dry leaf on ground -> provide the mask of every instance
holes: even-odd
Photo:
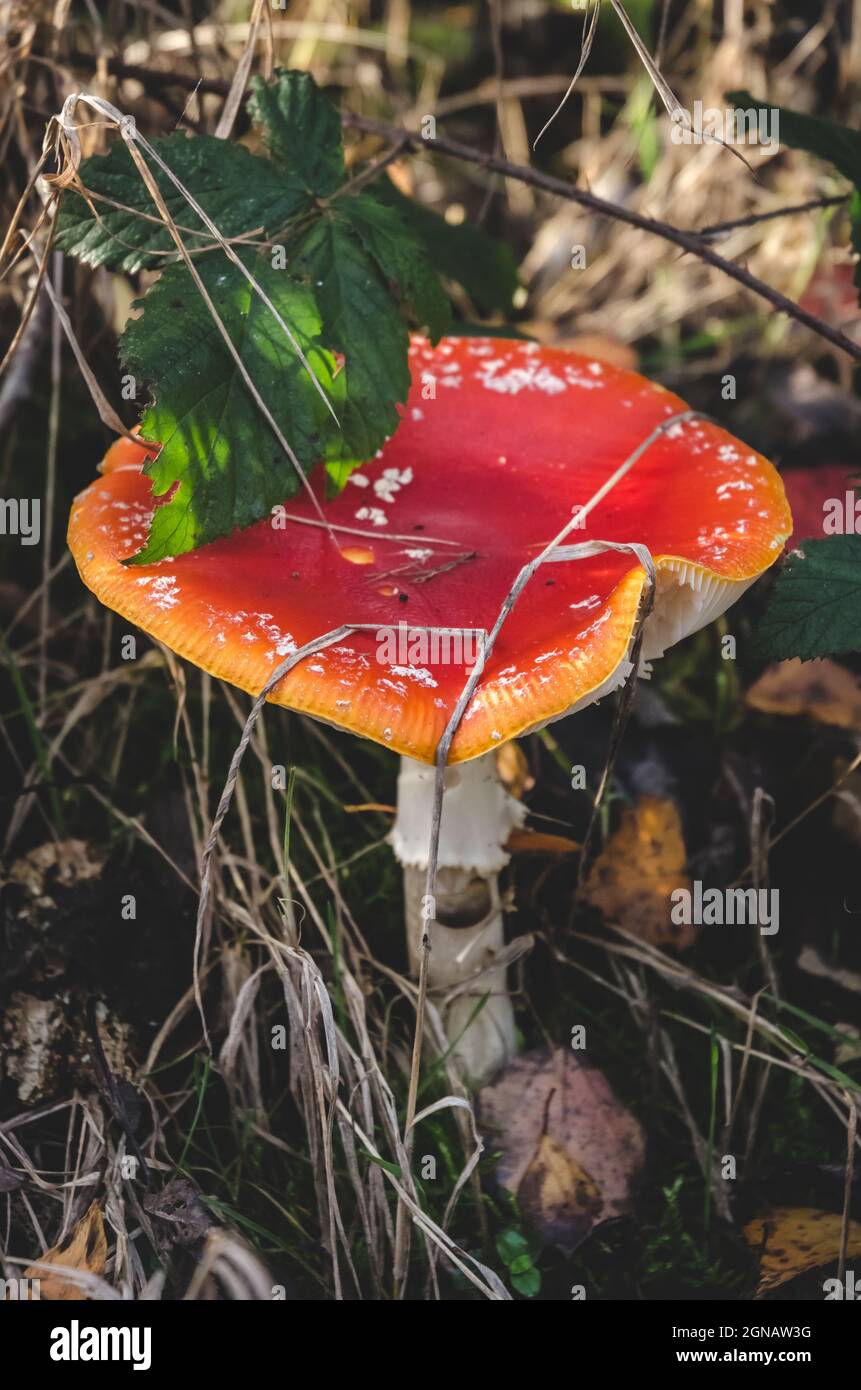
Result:
[[[582,846],[576,841],[568,837],[533,830],[529,828],[522,827],[511,830],[505,845],[506,850],[511,853],[534,853],[552,857],[579,852]]]
[[[535,780],[531,773],[528,761],[522,747],[515,740],[510,740],[496,750],[495,758],[497,773],[505,789],[517,799],[522,799],[524,794],[534,788]]]
[[[786,716],[808,715],[819,722],[861,732],[861,683],[854,675],[834,661],[823,659],[806,662],[794,658],[768,668],[747,692],[746,699],[749,706],[765,713]]]
[[[813,945],[806,945],[800,950],[796,963],[798,968],[813,976],[830,981],[846,991],[861,994],[861,974],[844,967],[829,963]]]
[[[674,804],[666,799],[646,796],[624,811],[618,828],[610,837],[592,867],[584,887],[584,899],[600,911],[606,920],[613,922],[653,945],[671,944],[681,950],[689,946],[694,938],[693,928],[671,921],[671,893],[678,889],[691,889],[686,872],[686,853],[680,816]]]
[[[13,884],[27,889],[32,896],[41,899],[50,893],[54,884],[67,888],[86,880],[98,877],[104,868],[104,855],[92,845],[80,839],[70,839],[62,841],[45,843],[30,851],[11,865],[6,876],[0,880],[0,884]]]
[[[807,1271],[838,1263],[841,1245],[842,1219],[840,1214],[803,1207],[781,1207],[753,1220],[742,1230],[749,1244],[760,1252],[760,1281],[756,1292],[760,1295]],[[861,1224],[849,1222],[847,1258],[856,1260],[861,1254]]]
[[[64,1247],[53,1247],[42,1256],[39,1263],[25,1270],[25,1278],[39,1280],[39,1297],[44,1300],[81,1301],[89,1296],[80,1285],[64,1278],[57,1271],[44,1269],[45,1265],[56,1265],[101,1277],[104,1273],[107,1260],[107,1243],[102,1212],[95,1200],[76,1226],[71,1239]]]
[[[645,1141],[639,1122],[618,1102],[601,1071],[583,1065],[573,1053],[562,1048],[533,1050],[512,1062],[480,1095],[482,1125],[490,1148],[501,1155],[496,1172],[501,1184],[514,1194],[525,1219],[549,1242],[569,1253],[584,1240],[596,1224],[625,1213],[629,1207],[631,1186],[643,1163]]]
[[[151,1218],[157,1246],[166,1260],[176,1248],[200,1253],[207,1236],[217,1225],[196,1184],[182,1175],[175,1175],[160,1191],[147,1194],[143,1201],[144,1209]]]

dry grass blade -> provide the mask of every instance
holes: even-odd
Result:
[[[248,35],[243,53],[236,67],[230,90],[226,99],[215,133],[216,138],[225,139],[229,137],[244,96],[254,56],[261,19],[265,11],[266,0],[255,0],[249,23]]]
[[[584,27],[580,47],[580,55],[577,67],[568,87],[556,108],[539,132],[533,143],[533,151],[546,132],[554,122],[567,103],[585,67],[592,49],[601,7],[601,0],[596,0],[590,16],[584,15]]]

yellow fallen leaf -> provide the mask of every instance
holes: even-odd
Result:
[[[690,946],[694,938],[693,928],[672,922],[670,895],[676,889],[691,889],[686,872],[686,854],[680,817],[675,805],[668,800],[647,796],[623,812],[619,827],[609,838],[590,871],[584,887],[584,899],[601,912],[604,917],[654,945],[671,944],[680,949]]]
[[[541,1137],[535,1154],[524,1174],[517,1189],[518,1206],[530,1222],[540,1230],[546,1239],[570,1249],[575,1247],[589,1232],[601,1214],[604,1204],[600,1189],[592,1177],[556,1139],[545,1132]]]
[[[746,699],[749,706],[762,712],[785,716],[806,715],[822,723],[861,732],[861,683],[856,676],[832,660],[822,659],[806,662],[794,658],[769,667],[747,692]]]
[[[753,1220],[742,1230],[749,1244],[760,1252],[760,1280],[756,1294],[762,1294],[807,1271],[838,1263],[842,1231],[842,1218],[840,1214],[804,1207],[781,1207]],[[861,1258],[861,1223],[849,1222],[847,1259]]]
[[[102,1212],[95,1200],[76,1226],[70,1242],[64,1247],[57,1246],[47,1251],[38,1263],[25,1271],[25,1278],[39,1280],[39,1295],[42,1300],[85,1301],[88,1296],[82,1288],[54,1271],[44,1269],[43,1265],[57,1265],[73,1270],[83,1271],[98,1276],[103,1275],[107,1260],[107,1243]]]
[[[572,1048],[536,1049],[515,1058],[480,1093],[481,1126],[497,1154],[496,1179],[515,1196],[524,1218],[545,1240],[570,1253],[587,1237],[594,1226],[630,1211],[632,1187],[644,1162],[645,1138],[639,1123],[616,1098],[601,1072],[580,1062]]]

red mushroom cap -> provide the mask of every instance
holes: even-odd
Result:
[[[401,426],[377,457],[353,475],[338,497],[323,507],[343,553],[320,525],[264,521],[180,557],[141,567],[122,564],[143,544],[153,506],[150,480],[140,471],[147,451],[123,439],[110,449],[101,476],[74,501],[68,540],[84,581],[104,603],[202,669],[257,694],[280,661],[298,647],[342,624],[373,624],[385,634],[405,623],[411,640],[422,626],[489,631],[522,564],[535,557],[659,423],[687,408],[676,396],[636,374],[568,352],[519,341],[465,338],[411,344],[412,386]],[[766,460],[720,428],[697,419],[674,424],[649,447],[567,543],[595,539],[646,544],[659,570],[658,596],[644,655],[651,656],[720,613],[778,557],[792,524],[780,478]],[[645,573],[630,553],[603,553],[596,557],[541,566],[511,612],[455,737],[450,761],[462,761],[583,704],[622,678]],[[377,633],[359,632],[299,663],[269,697],[429,763],[470,671],[442,647],[423,660],[381,660]],[[306,495],[285,503],[286,514],[314,523],[316,515]]]

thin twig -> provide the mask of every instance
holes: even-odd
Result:
[[[802,203],[781,207],[730,221],[710,225],[699,229],[697,234],[704,239],[713,239],[737,229],[750,227],[763,222],[783,217],[842,205],[848,202],[850,194],[841,194],[823,198],[812,199]]]

